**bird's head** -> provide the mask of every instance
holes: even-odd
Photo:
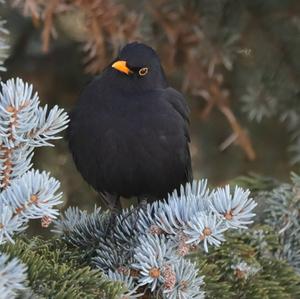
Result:
[[[165,77],[159,58],[155,51],[150,47],[144,44],[136,42],[132,42],[134,43],[127,44],[120,52],[118,56],[115,60],[111,65],[111,69],[115,77],[118,77],[121,81],[126,82],[130,82],[139,88],[145,89],[160,88],[166,87],[167,83]]]

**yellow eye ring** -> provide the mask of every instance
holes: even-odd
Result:
[[[144,67],[139,70],[139,74],[140,76],[144,76],[148,73],[149,69],[146,67]]]

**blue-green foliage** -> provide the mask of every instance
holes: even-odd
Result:
[[[14,243],[15,234],[19,233],[25,230],[30,219],[42,219],[42,226],[48,226],[58,215],[57,205],[61,203],[62,193],[58,191],[61,184],[48,173],[32,169],[32,162],[33,152],[36,147],[51,145],[50,141],[58,138],[57,133],[65,129],[68,121],[67,114],[56,106],[50,110],[46,107],[40,107],[37,93],[33,93],[33,87],[19,79],[13,79],[1,83],[0,102],[0,219],[0,245],[8,241]],[[0,276],[0,289],[2,298],[14,298],[17,290],[23,289],[26,277],[25,266],[16,259],[9,261],[7,256],[1,254],[2,261],[0,268],[5,274]],[[17,271],[20,275],[14,275]]]
[[[114,220],[114,225],[107,231],[107,225],[111,222],[109,213],[96,208],[92,215],[74,208],[69,208],[61,219],[55,222],[55,230],[67,244],[71,245],[83,252],[81,259],[101,270],[110,279],[123,281],[127,288],[127,292],[123,295],[133,299],[145,292],[149,292],[154,296],[165,298],[204,298],[203,279],[195,265],[185,257],[193,251],[198,250],[208,252],[210,246],[220,246],[225,239],[224,234],[226,230],[239,228],[245,229],[254,215],[252,211],[257,204],[249,197],[250,192],[237,187],[232,192],[228,186],[210,191],[205,180],[183,186],[179,195],[175,190],[166,200],[152,203],[143,208],[134,208],[124,209]]]

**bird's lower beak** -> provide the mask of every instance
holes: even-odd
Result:
[[[114,62],[112,65],[112,67],[119,71],[124,73],[128,75],[133,72],[127,67],[127,65],[126,61],[119,60],[119,61]]]

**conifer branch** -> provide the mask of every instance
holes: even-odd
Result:
[[[72,208],[68,209],[62,219],[55,221],[55,231],[69,244],[85,252],[85,260],[98,268],[114,280],[123,281],[129,290],[129,298],[134,298],[148,292],[163,298],[177,298],[178,296],[190,298],[203,298],[202,279],[193,263],[183,257],[189,254],[201,250],[208,252],[210,246],[219,246],[225,241],[224,232],[230,229],[245,228],[251,223],[254,215],[253,210],[257,204],[249,196],[249,191],[237,187],[231,194],[229,186],[209,191],[206,180],[182,186],[179,196],[176,191],[169,195],[168,200],[151,203],[144,208],[135,209],[132,207],[124,210],[115,218],[115,224],[107,235],[106,227],[110,222],[110,217],[108,213],[97,209],[91,214]]]
[[[35,147],[50,145],[50,141],[59,138],[55,135],[67,127],[68,117],[64,111],[56,106],[49,110],[46,105],[43,109],[39,105],[39,99],[37,93],[33,93],[33,87],[19,79],[11,79],[5,83],[1,81],[2,89],[0,96],[0,185],[2,191],[0,194],[0,208],[2,217],[0,228],[0,243],[4,243],[8,240],[13,242],[13,234],[24,230],[29,219],[41,218],[43,226],[47,226],[59,214],[55,207],[61,202],[62,193],[58,192],[60,183],[45,172],[41,173],[37,171],[31,170],[33,153]]]

